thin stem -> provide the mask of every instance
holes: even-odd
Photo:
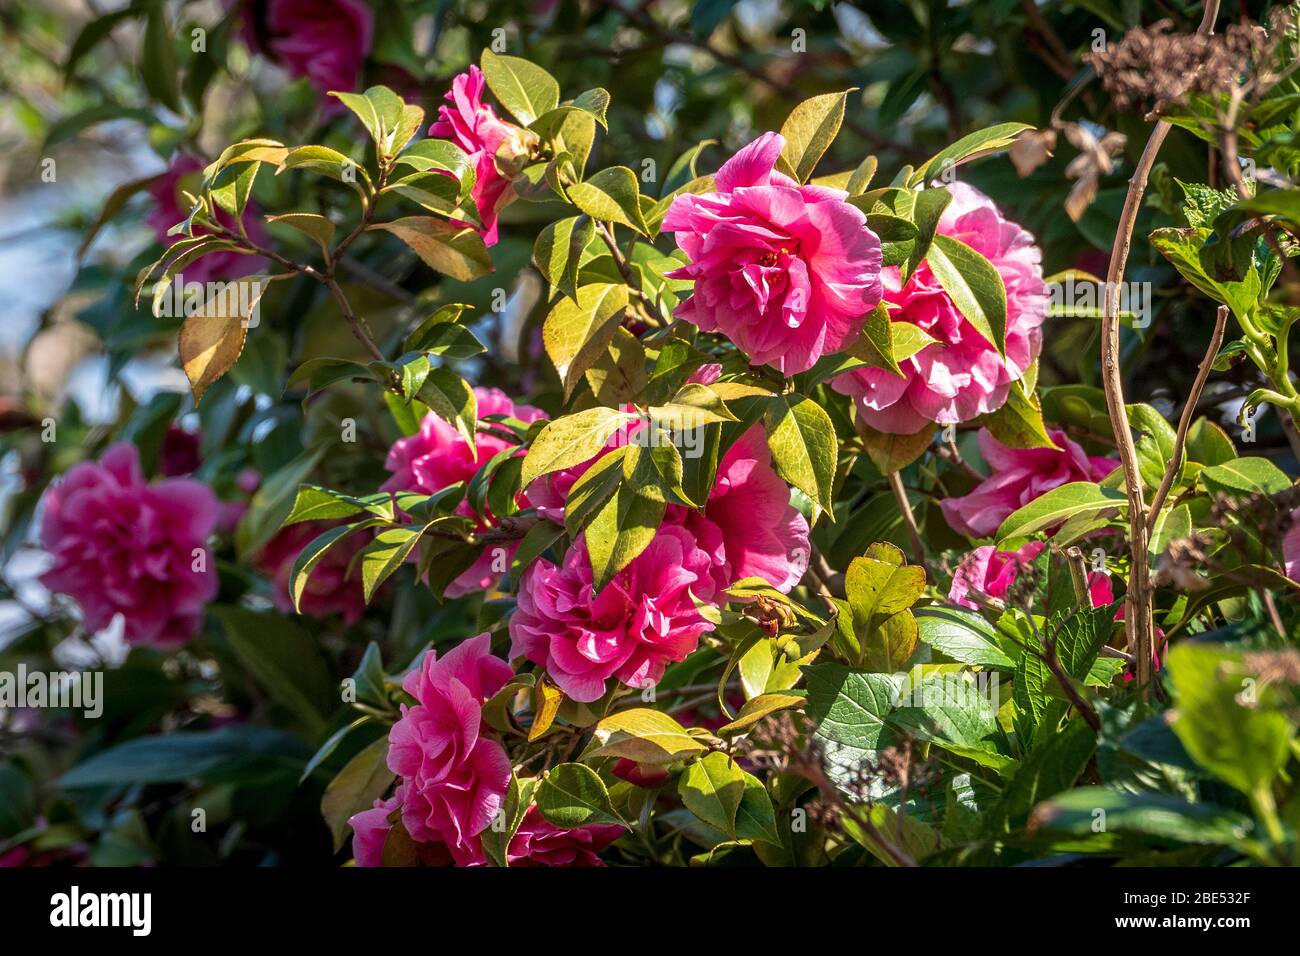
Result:
[[[644,318],[651,324],[661,327],[668,324],[656,305],[643,293],[639,280],[618,243],[610,224],[593,219],[596,231],[609,249],[614,262],[626,285],[639,302]]]
[[[916,564],[925,566],[925,546],[914,514],[899,472],[890,472],[887,478],[891,489],[899,505],[900,511],[907,529],[913,552],[913,558]]]
[[[1229,310],[1224,304],[1217,309],[1216,321],[1209,345],[1199,368],[1180,419],[1171,459],[1168,463],[1160,485],[1153,497],[1146,520],[1146,529],[1149,534],[1153,529],[1163,504],[1180,469],[1187,436],[1197,405],[1223,340]]]
[[[1129,520],[1131,567],[1125,603],[1131,650],[1137,658],[1136,678],[1143,700],[1147,698],[1152,677],[1152,592],[1149,579],[1146,514],[1136,450],[1125,405],[1120,360],[1119,296],[1136,221],[1149,175],[1159,150],[1172,127],[1161,119],[1154,126],[1128,187],[1111,253],[1104,301],[1101,346],[1103,383],[1109,415],[1120,455],[1129,503]],[[1207,0],[1197,32],[1202,35],[1212,33],[1219,6],[1218,0]]]

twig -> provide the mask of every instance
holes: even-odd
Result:
[[[902,482],[900,472],[894,471],[887,476],[890,487],[898,503],[905,524],[907,528],[913,552],[913,558],[916,564],[925,566],[925,548],[918,525]]]
[[[1126,618],[1130,636],[1130,648],[1137,658],[1137,680],[1143,699],[1147,698],[1152,675],[1152,598],[1147,557],[1146,513],[1136,450],[1125,405],[1120,360],[1119,284],[1123,278],[1142,197],[1157,155],[1171,128],[1168,122],[1159,119],[1154,127],[1128,186],[1110,258],[1104,302],[1101,346],[1103,383],[1109,415],[1120,455],[1129,503],[1129,527],[1131,566],[1126,602]],[[1207,0],[1198,33],[1212,33],[1219,6],[1218,0]]]
[[[1076,546],[1071,546],[1064,551],[1070,572],[1076,598],[1082,608],[1090,605],[1090,594],[1085,563],[1081,549]]]
[[[1147,534],[1152,532],[1162,506],[1180,469],[1188,432],[1200,397],[1223,339],[1229,309],[1224,304],[1217,309],[1216,321],[1208,348],[1199,368],[1180,419],[1171,459],[1168,463],[1160,485],[1152,499],[1146,521]]]

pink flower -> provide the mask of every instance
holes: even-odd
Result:
[[[1054,488],[1075,481],[1099,481],[1120,465],[1117,459],[1087,456],[1079,444],[1069,439],[1063,430],[1049,429],[1048,435],[1060,449],[1012,449],[1000,442],[985,429],[981,429],[978,436],[979,446],[993,474],[964,496],[944,498],[940,504],[948,524],[957,532],[975,538],[993,535],[1004,520],[1015,511]]]
[[[982,546],[971,551],[958,565],[951,584],[948,599],[951,603],[977,611],[980,606],[968,596],[973,593],[989,598],[1000,599],[1005,598],[1021,570],[1030,566],[1038,558],[1045,546],[1042,542],[1030,541],[1015,551],[996,551],[994,546]],[[1091,607],[1101,607],[1113,602],[1113,592],[1109,575],[1099,572],[1091,572],[1088,576]]]
[[[372,808],[353,815],[348,822],[354,832],[352,847],[356,865],[363,867],[379,867],[383,865],[383,851],[393,825],[391,820],[395,812],[399,812],[405,798],[406,784],[398,784],[392,798],[375,800]],[[454,861],[445,844],[438,842],[420,842],[414,844],[416,852],[416,865],[431,867],[452,865]]]
[[[702,365],[686,379],[686,384],[711,385],[720,378],[723,366],[719,363],[707,363]]]
[[[86,628],[95,631],[108,627],[117,613],[123,614],[125,641],[173,648],[190,639],[201,628],[204,606],[216,596],[218,581],[206,543],[217,521],[218,503],[209,487],[195,480],[176,478],[146,484],[135,446],[122,442],[109,449],[98,463],[84,462],[74,467],[46,493],[41,526],[42,545],[54,558],[53,566],[40,577],[49,590],[71,596],[80,606]]]
[[[694,293],[674,313],[705,331],[725,334],[757,364],[768,364],[788,376],[809,369],[825,354],[843,349],[862,328],[864,318],[881,299],[881,249],[879,240],[867,227],[864,213],[846,202],[842,191],[798,183],[774,169],[785,140],[778,134],[766,133],[730,158],[715,175],[716,192],[700,195],[683,194],[675,198],[663,222],[663,231],[676,233],[677,245],[688,254],[691,263],[669,274],[671,278],[695,280]]]
[[[492,107],[482,101],[485,81],[480,68],[472,65],[467,72],[455,77],[445,98],[451,105],[439,106],[439,119],[430,128],[430,136],[449,140],[466,152],[474,165],[476,177],[472,195],[483,226],[484,245],[493,246],[498,240],[497,213],[513,199],[510,179],[498,170],[495,159],[498,150],[504,141],[517,135],[518,129],[498,118]]]
[[[417,842],[443,842],[459,866],[483,862],[483,852],[477,836],[489,826],[500,807],[511,776],[511,763],[502,744],[482,733],[482,705],[514,676],[510,665],[490,654],[490,636],[485,633],[461,643],[440,658],[430,649],[419,668],[408,673],[402,688],[419,702],[412,706],[402,705],[402,715],[389,734],[388,767],[402,778],[401,817],[408,834]]]
[[[348,535],[327,553],[311,572],[299,603],[299,611],[295,612],[289,588],[292,568],[304,548],[314,539],[338,523],[327,521],[310,521],[288,526],[278,531],[264,547],[258,557],[258,565],[270,579],[274,590],[273,598],[278,609],[285,614],[299,613],[320,619],[338,613],[348,625],[354,623],[363,615],[366,606],[360,574],[348,572],[354,556],[365,547],[370,538],[364,532]]]
[[[570,829],[559,828],[545,819],[534,805],[529,809],[509,845],[507,852],[508,865],[512,867],[599,867],[604,865],[597,854],[624,833],[623,827],[615,825],[592,825]]]
[[[431,412],[425,416],[417,433],[393,443],[384,466],[393,474],[380,488],[385,491],[409,491],[432,494],[460,481],[469,481],[484,463],[512,445],[489,432],[476,435],[477,457],[455,427]],[[488,548],[470,568],[455,579],[446,589],[446,596],[453,598],[475,591],[489,589],[501,577],[500,567],[508,566],[518,543],[504,547]],[[490,415],[506,415],[528,423],[544,417],[544,413],[530,406],[518,405],[497,388],[475,388],[479,421]],[[455,511],[460,514],[479,519],[477,529],[481,531],[496,526],[496,517],[490,514],[475,516],[468,502],[462,500]]]
[[[313,88],[323,96],[330,91],[353,92],[359,86],[362,67],[372,47],[374,31],[374,12],[362,0],[269,0],[265,5],[246,4],[244,35],[250,46],[262,51],[296,77],[306,77]],[[341,105],[331,97],[326,109],[336,113]]]
[[[1046,314],[1047,298],[1040,267],[1041,253],[1028,231],[1005,219],[988,198],[967,184],[956,183],[948,187],[953,197],[941,218],[937,233],[962,241],[989,259],[1001,276],[1007,292],[1006,358],[968,322],[924,262],[902,288],[897,267],[884,270],[885,300],[898,307],[889,313],[894,321],[912,323],[938,340],[902,363],[902,377],[882,368],[863,368],[844,373],[832,381],[833,388],[856,399],[861,419],[874,430],[896,434],[914,434],[931,423],[947,424],[968,421],[1000,407],[1006,400],[1011,383],[1021,378],[1041,349],[1040,326]]]
[[[1282,547],[1285,575],[1293,581],[1300,583],[1300,512],[1295,512],[1292,517],[1293,522],[1283,538]]]
[[[197,195],[204,162],[191,154],[177,154],[166,171],[153,182],[149,190],[155,204],[147,220],[160,243],[170,246],[187,237],[181,233],[170,237],[167,231],[188,217],[192,205],[183,197],[182,190]],[[214,280],[230,280],[259,272],[265,268],[266,260],[261,257],[230,251],[218,251],[203,256],[184,266],[179,276],[184,283],[204,283]],[[245,209],[244,224],[250,239],[261,242],[266,238],[256,206],[252,203]],[[235,218],[218,209],[216,220],[226,228],[236,229]],[[193,230],[195,236],[208,234],[201,227]]]
[[[774,473],[761,428],[755,427],[731,448],[720,463],[717,482],[703,514],[671,505],[652,543],[598,594],[593,593],[593,573],[584,538],[580,537],[566,553],[561,567],[541,558],[526,570],[519,589],[518,608],[510,620],[511,658],[522,656],[544,667],[555,681],[573,700],[589,702],[600,698],[611,675],[631,687],[646,687],[660,680],[669,661],[681,661],[697,647],[700,636],[713,628],[697,610],[695,601],[723,601],[722,591],[736,580],[757,575],[785,592],[795,585],[806,569],[809,551],[807,522],[789,503],[789,490]]]
[[[173,423],[164,433],[161,444],[160,455],[160,473],[166,477],[177,477],[193,473],[201,464],[200,451],[201,436],[197,433],[187,431]]]

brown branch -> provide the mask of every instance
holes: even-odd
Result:
[[[1146,513],[1136,450],[1125,405],[1120,360],[1119,284],[1123,279],[1137,217],[1149,175],[1161,146],[1170,131],[1170,124],[1162,119],[1155,124],[1129,184],[1111,253],[1103,310],[1101,353],[1103,383],[1109,415],[1120,455],[1128,497],[1131,567],[1125,603],[1130,649],[1137,659],[1137,683],[1143,698],[1147,697],[1152,676],[1152,591],[1149,578]],[[1207,0],[1198,33],[1211,33],[1218,10],[1218,0]]]
[[[1163,504],[1180,469],[1187,436],[1197,405],[1222,342],[1225,331],[1228,312],[1227,306],[1220,305],[1217,312],[1215,325],[1209,345],[1199,368],[1180,419],[1171,459],[1167,466],[1160,485],[1152,499],[1146,522],[1146,529],[1149,535],[1153,529]]]
[[[887,478],[891,489],[898,503],[902,517],[906,526],[913,551],[913,560],[917,565],[925,566],[925,546],[914,514],[899,472],[890,472]]]

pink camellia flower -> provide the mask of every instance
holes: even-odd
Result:
[[[1062,450],[1044,448],[1016,449],[1003,445],[984,428],[978,434],[979,446],[993,474],[964,496],[945,498],[939,503],[950,528],[976,539],[994,534],[1003,521],[1015,511],[1049,491],[1067,483],[1081,481],[1099,482],[1119,465],[1118,459],[1088,456],[1079,444],[1069,439],[1064,430],[1048,429],[1049,438]]]
[[[244,37],[247,43],[281,65],[294,77],[306,77],[313,88],[323,97],[330,91],[353,92],[359,87],[362,67],[372,47],[374,32],[374,13],[369,5],[359,0],[268,0],[264,3],[245,3]],[[341,105],[330,97],[326,102],[329,112],[337,112]]]
[[[181,191],[197,194],[204,162],[191,154],[177,154],[166,171],[151,184],[148,191],[154,200],[154,207],[147,220],[159,242],[168,246],[188,237],[181,234],[169,236],[167,231],[187,218],[191,208]],[[235,279],[262,271],[267,263],[262,257],[227,250],[209,253],[184,266],[180,278],[185,283]],[[248,236],[260,244],[266,237],[257,208],[251,202],[245,210],[244,223]],[[215,217],[221,225],[232,230],[237,229],[234,217],[219,209]],[[195,227],[194,236],[207,234],[201,227]]]
[[[348,822],[354,832],[352,847],[356,865],[363,867],[379,867],[383,865],[383,850],[392,826],[391,818],[395,812],[399,812],[405,799],[407,784],[398,784],[392,798],[375,800],[372,808],[353,815]],[[456,862],[443,842],[419,842],[414,844],[416,852],[415,863],[420,866],[448,866]]]
[[[458,865],[482,863],[483,852],[477,836],[490,825],[501,805],[512,773],[509,758],[500,743],[482,733],[482,705],[514,676],[510,665],[490,653],[490,636],[485,633],[465,641],[440,657],[430,649],[419,668],[406,675],[402,688],[419,702],[411,707],[402,704],[402,715],[389,734],[388,767],[402,778],[401,817],[408,835],[416,842],[443,842]]]
[[[1300,511],[1291,516],[1293,523],[1283,537],[1282,546],[1282,551],[1284,562],[1284,570],[1287,577],[1300,584]]]
[[[350,534],[329,550],[313,570],[305,586],[296,613],[289,590],[292,568],[304,548],[314,539],[337,523],[328,521],[312,521],[291,525],[278,531],[263,548],[258,557],[258,565],[269,577],[273,587],[273,598],[278,609],[285,614],[300,613],[311,617],[324,618],[336,613],[341,615],[345,623],[352,624],[361,618],[366,606],[360,574],[348,572],[353,558],[370,540],[366,533]]]
[[[432,494],[460,481],[468,481],[486,461],[512,445],[489,432],[476,435],[477,457],[455,427],[433,413],[425,416],[417,433],[393,443],[384,466],[393,474],[380,488],[385,491],[409,491]],[[478,590],[487,590],[501,577],[501,567],[507,567],[518,545],[513,543],[485,550],[478,560],[447,587],[446,596],[453,598]],[[543,412],[528,405],[517,405],[499,389],[474,388],[479,419],[492,415],[506,415],[529,423],[545,416]],[[463,499],[456,510],[459,514],[479,518],[478,531],[495,526],[496,520],[491,514],[475,516],[468,502]]]
[[[962,241],[988,259],[999,272],[1007,293],[1006,359],[964,317],[925,262],[902,287],[897,267],[884,269],[884,299],[896,307],[889,312],[893,321],[912,323],[938,340],[902,363],[902,377],[880,368],[864,368],[846,372],[832,380],[833,388],[855,398],[862,420],[874,430],[896,434],[914,434],[930,423],[949,424],[967,421],[997,409],[1005,402],[1012,382],[1019,380],[1039,354],[1047,297],[1040,266],[1041,253],[1028,231],[1005,219],[989,199],[968,184],[956,183],[948,187],[953,196],[938,225],[938,233]]]
[[[660,529],[648,547],[597,594],[593,593],[593,572],[583,537],[566,552],[562,566],[540,558],[525,572],[518,593],[518,608],[510,620],[511,658],[522,656],[544,667],[562,690],[575,701],[589,702],[600,698],[611,675],[631,687],[646,687],[660,680],[669,661],[682,661],[713,626],[701,616],[694,601],[722,601],[722,591],[736,580],[757,575],[784,592],[796,585],[806,569],[809,552],[807,521],[789,504],[789,490],[774,473],[761,428],[755,426],[730,449],[719,465],[717,482],[703,513],[669,505]]]
[[[215,597],[219,582],[205,544],[216,523],[219,503],[207,485],[190,479],[174,478],[147,485],[135,446],[121,442],[108,450],[99,462],[79,463],[46,492],[40,540],[55,562],[40,578],[49,591],[70,595],[80,606],[86,628],[93,632],[108,627],[119,612],[124,618],[124,636],[127,643],[174,647],[190,639],[201,628],[204,606]]]
[[[971,551],[958,565],[951,584],[948,599],[951,603],[977,611],[980,606],[968,596],[973,593],[988,598],[1001,599],[1005,598],[1021,570],[1031,565],[1046,547],[1043,542],[1031,541],[1015,551],[996,551],[993,546],[982,546]],[[1092,607],[1099,607],[1113,603],[1113,591],[1109,576],[1100,572],[1092,572],[1087,576]]]
[[[563,829],[552,824],[544,818],[537,807],[533,806],[528,810],[507,849],[507,862],[510,867],[600,867],[605,865],[597,855],[624,833],[623,827],[615,825],[591,825],[570,829]]]
[[[675,198],[663,222],[663,231],[675,233],[677,244],[691,259],[687,265],[669,274],[670,278],[695,280],[694,292],[674,313],[707,332],[721,332],[747,353],[754,364],[767,364],[789,376],[809,369],[824,354],[842,350],[861,329],[866,316],[881,299],[881,245],[860,210],[846,202],[843,191],[797,183],[774,168],[785,142],[781,135],[768,132],[735,154],[715,175],[715,192],[699,195],[684,194]]]
[[[439,118],[429,130],[431,136],[449,140],[466,152],[474,165],[476,177],[471,194],[483,225],[484,244],[492,247],[498,240],[497,215],[513,198],[510,179],[497,169],[496,156],[503,142],[520,134],[518,128],[498,118],[491,106],[483,102],[484,77],[478,66],[471,66],[468,71],[455,77],[446,98],[451,105],[439,106]]]

